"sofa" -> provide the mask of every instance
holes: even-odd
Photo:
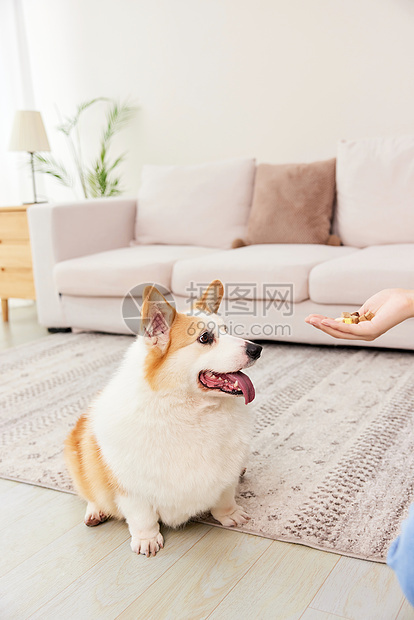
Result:
[[[410,319],[373,342],[336,341],[305,323],[304,318],[311,313],[339,316],[342,311],[355,311],[371,294],[388,287],[414,288],[414,137],[403,136],[394,138],[340,141],[335,159],[320,165],[260,167],[252,160],[237,160],[197,166],[150,166],[145,168],[138,198],[108,198],[69,203],[33,205],[28,212],[39,323],[49,328],[67,328],[127,334],[132,332],[123,314],[124,302],[129,292],[143,283],[155,283],[171,294],[179,310],[187,308],[205,285],[218,277],[226,287],[221,309],[230,332],[249,339],[316,344],[414,349],[414,319]],[[318,207],[324,200],[327,206],[318,216]],[[310,190],[302,186],[307,174]]]

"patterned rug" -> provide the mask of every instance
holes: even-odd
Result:
[[[394,538],[414,496],[414,352],[280,344],[266,344],[261,360],[249,371],[258,394],[252,405],[256,418],[250,463],[239,490],[239,501],[253,518],[241,531],[279,540],[294,542],[346,555],[383,562],[390,542]],[[57,334],[0,354],[0,425],[1,433],[0,476],[72,493],[72,486],[63,462],[62,443],[78,415],[85,410],[94,394],[103,387],[132,341],[130,337],[83,333],[79,334]]]

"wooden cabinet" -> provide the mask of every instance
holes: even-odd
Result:
[[[35,299],[35,291],[33,278],[31,252],[27,214],[27,209],[30,205],[13,207],[0,207],[0,296],[2,303],[2,311],[3,321],[8,321],[8,298],[16,298]]]

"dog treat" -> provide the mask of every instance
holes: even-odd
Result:
[[[340,322],[347,324],[357,324],[364,321],[371,321],[375,315],[370,311],[367,312],[362,315],[360,315],[358,311],[352,313],[346,312],[342,312],[340,317],[336,318],[335,321]]]
[[[368,312],[364,314],[365,320],[371,321],[374,317],[376,315],[370,311],[368,311]]]
[[[358,312],[351,313],[347,312],[342,312],[341,317],[339,317],[335,319],[337,322],[341,322],[347,324],[355,324],[359,323],[360,317]]]

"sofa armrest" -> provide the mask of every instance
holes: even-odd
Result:
[[[33,262],[33,269],[39,322],[48,327],[68,327],[62,309],[58,292],[55,287],[53,276],[54,266],[59,262],[73,258],[128,246],[133,238],[137,204],[135,199],[108,198],[82,201],[74,203],[32,205],[28,210],[28,216]]]

